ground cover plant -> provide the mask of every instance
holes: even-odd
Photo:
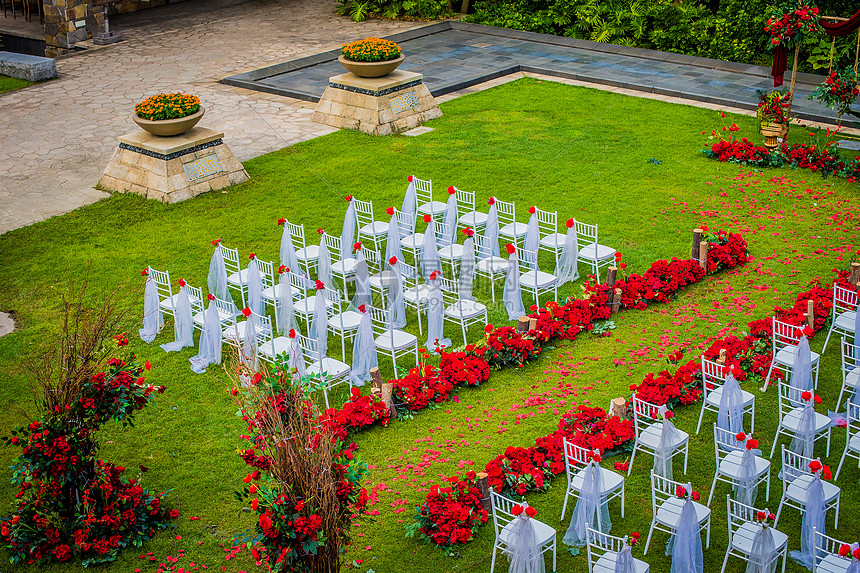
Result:
[[[441,193],[450,184],[477,192],[479,206],[492,195],[517,202],[523,220],[530,204],[558,210],[560,221],[572,217],[600,224],[600,241],[622,250],[629,273],[643,273],[655,260],[689,256],[691,228],[702,225],[744,235],[752,257],[746,264],[709,277],[680,291],[679,298],[616,314],[609,336],[579,335],[574,343],[554,342],[522,367],[493,371],[486,382],[452,391],[453,400],[350,436],[367,465],[368,518],[356,522],[344,566],[359,571],[488,571],[492,527],[478,526],[471,542],[456,546],[457,559],[404,534],[432,487],[455,475],[465,480],[511,446],[525,448],[557,430],[564,415],[582,405],[602,408],[653,372],[672,371],[709,348],[715,338],[742,334],[750,320],[769,317],[776,305],[789,309],[811,279],[833,280],[832,267],[845,268],[857,244],[857,183],[790,168],[762,169],[709,160],[697,151],[720,140],[710,133],[735,124],[739,135],[754,139],[758,121],[745,115],[721,118],[718,112],[527,79],[442,104],[445,117],[430,123],[435,131],[417,138],[377,138],[341,131],[248,162],[251,183],[181,204],[165,205],[121,195],[57,218],[0,236],[0,301],[15,312],[20,330],[0,339],[0,369],[5,383],[0,394],[0,426],[10,428],[26,421],[28,376],[21,362],[55,334],[56,289],[90,265],[91,281],[105,292],[123,284],[119,302],[141,311],[143,267],[165,268],[194,285],[204,285],[213,238],[269,261],[276,259],[280,237],[279,216],[305,223],[307,229],[340,230],[347,195],[373,199],[380,219],[386,207],[400,204],[409,174],[432,179]],[[147,466],[146,480],[170,491],[166,503],[181,510],[175,531],[159,534],[138,553],[124,552],[106,571],[209,568],[234,572],[257,570],[252,552],[232,549],[234,536],[254,526],[257,516],[232,495],[243,488],[248,467],[237,452],[248,429],[237,413],[227,374],[213,367],[207,375],[192,375],[187,360],[197,349],[165,354],[155,344],[171,340],[169,324],[151,347],[130,336],[129,349],[152,361],[147,380],[170,389],[137,415],[134,429],[106,426],[101,432],[101,456],[128,467]],[[613,534],[646,533],[651,518],[647,470],[651,460],[643,455],[627,482],[626,519],[612,506]],[[689,478],[698,492],[708,489],[715,468],[708,417],[699,436],[692,436]],[[729,488],[719,485],[714,497],[711,548],[705,552],[706,570],[719,568],[725,551],[725,496]],[[541,519],[563,531],[568,525],[559,521],[564,479],[553,480],[545,493],[526,493]],[[840,384],[838,346],[831,342],[823,361],[818,392],[832,410]],[[776,391],[756,395],[756,438],[769,447],[775,429]],[[843,508],[860,501],[854,485],[860,474],[849,465],[840,477]],[[843,510],[839,529],[828,533],[852,542],[860,526],[856,516]],[[669,568],[660,548],[666,537],[657,534],[646,559],[655,571]],[[675,424],[691,433],[699,414],[697,407],[678,407]],[[787,509],[779,525],[796,542],[800,528],[796,513]],[[584,557],[568,555],[560,545],[559,570],[582,569]],[[828,465],[835,466],[844,444],[844,431],[835,429]],[[501,307],[491,307],[489,321],[496,326],[509,324]],[[776,508],[781,490],[774,472],[769,508]],[[580,283],[560,289],[560,297],[584,295]],[[2,479],[0,498],[12,501],[16,488]],[[39,569],[49,571],[83,571],[77,563]],[[792,127],[791,143],[802,143],[806,132]],[[9,447],[0,452],[7,467],[17,453]],[[489,301],[488,285],[479,282],[476,294]],[[137,322],[130,319],[121,330],[136,333]],[[385,376],[393,378],[390,363],[380,360]],[[824,336],[815,336],[811,348],[820,351]],[[483,330],[473,327],[469,338],[479,341]],[[626,457],[604,459],[607,468]],[[787,572],[803,570],[789,562]]]
[[[34,84],[26,80],[0,75],[0,94],[22,88]]]

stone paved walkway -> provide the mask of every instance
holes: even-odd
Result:
[[[225,76],[339,47],[342,42],[371,35],[385,36],[423,24],[371,20],[358,24],[336,14],[333,0],[292,0],[288,3],[272,0],[192,0],[115,18],[127,41],[60,59],[57,63],[59,79],[0,96],[0,233],[58,215],[108,196],[94,188],[116,145],[118,136],[136,129],[130,117],[135,102],[161,91],[190,91],[199,95],[206,109],[203,126],[224,131],[227,144],[241,161],[335,130],[311,122],[312,105],[292,99],[227,86],[218,82]]]

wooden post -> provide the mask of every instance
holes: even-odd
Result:
[[[723,365],[726,363],[727,357],[727,353],[726,349],[721,349],[718,357],[715,362],[719,364]]]
[[[382,392],[383,381],[378,367],[374,367],[370,369],[370,374],[372,382],[372,392]]]
[[[532,316],[529,320],[529,330],[536,330],[537,322],[537,318],[533,317]]]
[[[488,474],[485,472],[478,472],[476,475],[477,478],[476,483],[477,488],[480,494],[482,507],[490,513],[492,510],[489,487],[488,480]]]
[[[814,329],[814,301],[810,299],[807,302],[807,312],[806,314],[808,325],[811,329]]]
[[[626,416],[626,406],[627,402],[625,398],[619,397],[610,401],[609,416],[617,416],[623,420]]]
[[[607,306],[611,306],[613,302],[614,294],[614,286],[616,281],[618,268],[610,265],[607,270],[606,284],[609,288],[607,295]]]
[[[382,384],[381,391],[381,395],[383,403],[388,407],[392,419],[397,419],[397,410],[393,403],[393,383],[387,382]]]
[[[798,42],[795,50],[794,59],[792,70],[792,78],[790,86],[790,93],[789,104],[785,114],[786,122],[786,131],[783,137],[786,138],[788,133],[788,128],[790,125],[790,113],[793,102],[796,79],[798,71],[797,67],[800,47],[800,43]]]
[[[470,0],[462,0],[460,11],[461,14],[467,15],[469,11],[470,5]]]
[[[622,289],[616,287],[614,290],[615,295],[614,295],[611,307],[611,314],[615,314],[619,312],[620,308],[621,300]]]
[[[706,241],[702,241],[700,244],[699,259],[699,263],[702,268],[707,272],[707,256],[709,247],[709,243]]]
[[[852,262],[850,266],[850,273],[849,282],[856,285],[860,282],[860,262]]]
[[[522,333],[528,332],[530,323],[530,320],[528,316],[522,316],[518,318],[517,327],[517,332]]]
[[[699,228],[692,229],[693,236],[693,240],[691,254],[691,259],[698,260],[699,256],[700,248],[700,243],[702,238],[703,230]]]

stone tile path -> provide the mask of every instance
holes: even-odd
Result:
[[[93,189],[117,144],[117,136],[137,129],[129,117],[136,101],[160,91],[192,91],[200,96],[207,110],[202,126],[224,131],[226,142],[241,161],[335,130],[311,122],[312,105],[297,100],[231,87],[219,82],[225,76],[339,47],[342,42],[370,35],[385,36],[422,24],[371,20],[358,24],[334,13],[334,1],[293,0],[289,3],[267,0],[251,2],[235,0],[191,0],[116,18],[115,24],[128,40],[120,44],[86,51],[57,61],[59,79],[0,96],[0,234],[105,198],[106,193]]]

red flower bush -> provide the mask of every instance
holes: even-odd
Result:
[[[352,388],[350,397],[341,409],[329,408],[321,414],[320,421],[338,440],[345,441],[350,430],[358,430],[379,422],[386,427],[390,421],[390,411],[379,395],[362,395],[358,388]]]
[[[423,504],[416,507],[415,522],[407,526],[407,538],[416,535],[428,543],[432,543],[450,553],[455,545],[466,543],[471,540],[479,527],[488,521],[489,514],[482,506],[480,493],[476,485],[476,473],[470,470],[464,480],[455,476],[450,478],[446,486],[433,485]]]

